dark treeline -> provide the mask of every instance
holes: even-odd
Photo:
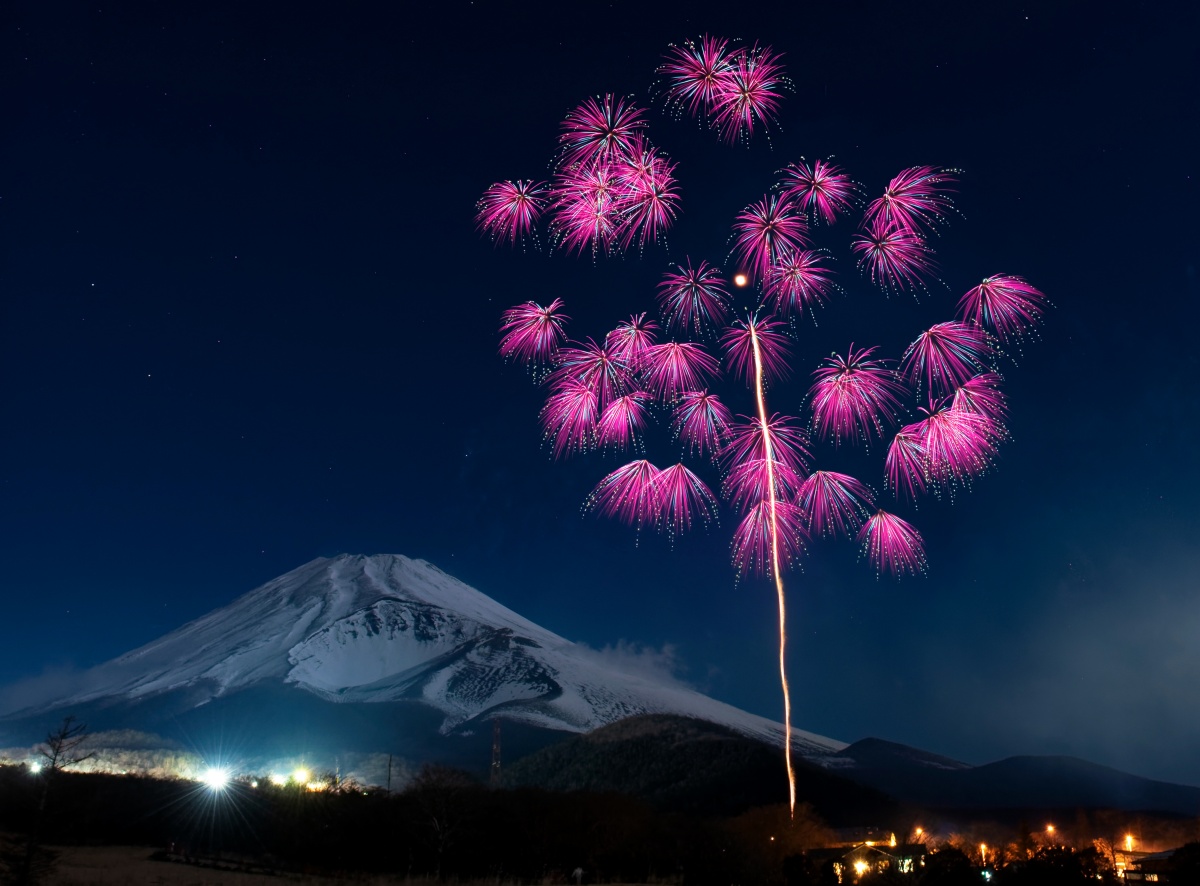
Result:
[[[22,766],[0,767],[0,831],[21,836],[38,819],[42,842],[53,844],[102,844],[171,847],[177,857],[242,861],[282,871],[389,874],[394,876],[569,883],[580,868],[583,882],[673,882],[687,886],[754,882],[782,886],[823,886],[837,881],[827,849],[837,838],[809,807],[801,804],[793,821],[782,805],[755,808],[733,817],[715,818],[664,811],[632,796],[616,793],[558,792],[529,788],[492,790],[460,771],[428,766],[402,791],[392,794],[329,782],[326,790],[238,781],[219,789],[188,781],[58,771],[35,774]],[[1007,866],[995,872],[997,881],[1013,884],[1070,884],[1113,880],[1110,859],[1093,845],[1021,846],[1018,841],[1007,850]],[[912,874],[882,871],[855,878],[863,884],[896,882],[930,886],[981,882],[970,840],[982,837],[964,827]],[[988,832],[994,846],[1004,846],[1001,834]]]
[[[765,860],[757,849],[770,841],[758,831],[779,827],[778,847],[768,864],[781,870],[790,832],[799,843],[819,843],[823,826],[806,814],[789,830],[785,809],[756,810],[733,820],[704,820],[662,812],[633,797],[612,793],[559,793],[535,789],[491,790],[459,771],[428,767],[402,792],[392,794],[351,788],[310,791],[296,785],[235,782],[218,791],[195,782],[85,773],[54,772],[41,830],[45,843],[173,846],[177,855],[245,859],[286,871],[384,873],[417,876],[568,882],[579,867],[586,882],[667,879],[699,884],[735,882],[761,870]],[[0,767],[0,831],[21,834],[33,818],[46,773],[35,775],[23,767]]]

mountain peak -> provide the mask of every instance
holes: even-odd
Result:
[[[680,714],[714,722],[778,745],[785,735],[781,726],[705,696],[668,677],[623,670],[613,662],[534,623],[427,562],[392,554],[342,554],[310,561],[150,643],[86,672],[79,690],[47,707],[152,705],[169,698],[174,710],[202,705],[249,690],[270,687],[289,693],[298,690],[337,705],[415,704],[439,712],[441,733],[469,730],[473,723],[496,717],[541,729],[580,733],[634,714]],[[796,747],[817,755],[835,753],[843,743],[793,730]]]

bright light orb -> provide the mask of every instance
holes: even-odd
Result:
[[[288,779],[286,775],[279,773],[272,773],[270,776],[270,784],[281,787],[287,785]]]
[[[866,872],[869,867],[868,863],[862,860],[854,862],[854,868],[857,875],[862,876]]]
[[[746,286],[748,282],[746,274],[738,273],[733,278],[734,285],[740,288]]]
[[[33,774],[37,774],[41,772],[42,768],[42,764],[36,761],[29,764],[29,771]]]
[[[209,767],[201,776],[200,781],[212,790],[217,791],[222,790],[228,785],[230,778],[229,771],[223,768]]]
[[[306,785],[310,781],[311,775],[307,769],[299,768],[294,771],[293,776],[292,776],[295,782],[301,785]]]

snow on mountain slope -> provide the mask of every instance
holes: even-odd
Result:
[[[783,744],[783,726],[704,696],[670,679],[621,671],[590,650],[547,631],[426,562],[393,555],[343,556],[310,562],[151,643],[88,671],[79,692],[53,703],[54,708],[104,700],[135,701],[184,689],[200,696],[200,703],[258,685],[289,683],[332,702],[363,704],[414,700],[440,712],[444,734],[493,715],[547,729],[583,732],[636,713],[669,713],[698,717],[777,744]],[[792,738],[801,752],[821,757],[841,750],[846,744],[794,729]]]

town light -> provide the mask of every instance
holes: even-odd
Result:
[[[1126,851],[1132,851],[1134,843],[1134,838],[1132,834],[1127,834],[1125,837],[1125,847]]]
[[[870,865],[864,861],[860,860],[854,863],[855,872],[861,877],[866,872]]]
[[[986,864],[987,845],[983,843],[980,844],[981,862]]]
[[[1046,832],[1052,836],[1055,832],[1055,828],[1053,824],[1047,824],[1046,828]]]

